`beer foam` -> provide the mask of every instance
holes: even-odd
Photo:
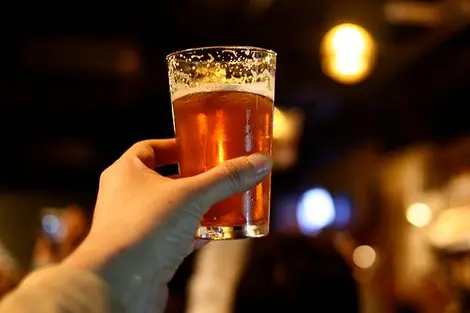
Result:
[[[264,83],[240,84],[231,84],[209,83],[203,83],[195,87],[189,87],[181,85],[174,89],[178,90],[171,95],[171,101],[176,100],[185,96],[197,93],[211,92],[224,91],[243,92],[257,94],[268,98],[274,101],[274,83],[270,84]]]

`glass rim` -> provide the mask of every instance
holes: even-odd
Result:
[[[169,53],[166,57],[167,62],[171,57],[190,52],[197,51],[212,50],[216,49],[233,50],[243,50],[247,49],[252,51],[261,52],[272,55],[277,56],[277,54],[274,50],[270,50],[270,49],[253,46],[244,46],[242,45],[238,46],[234,45],[236,46],[209,46],[193,48],[189,48],[176,51]]]

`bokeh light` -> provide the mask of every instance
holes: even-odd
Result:
[[[352,84],[360,82],[369,75],[375,63],[376,46],[373,37],[363,28],[354,24],[347,23],[335,26],[326,34],[322,42],[321,48],[322,66],[324,73],[340,83],[347,84]]]

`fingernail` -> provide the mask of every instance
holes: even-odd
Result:
[[[271,157],[263,154],[257,153],[251,155],[247,157],[247,159],[251,164],[255,170],[256,175],[257,174],[263,174],[270,171],[272,168],[273,163]]]

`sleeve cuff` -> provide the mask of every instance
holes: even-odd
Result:
[[[32,273],[21,283],[19,287],[5,298],[1,308],[8,312],[24,312],[16,309],[20,306],[28,305],[32,307],[34,311],[40,313],[44,312],[57,313],[61,312],[100,313],[106,312],[113,313],[125,313],[126,311],[117,298],[111,295],[109,287],[100,277],[93,273],[84,270],[66,267],[62,267],[59,265],[37,270]],[[11,310],[6,309],[7,306],[11,306]],[[40,309],[44,306],[44,310]]]

